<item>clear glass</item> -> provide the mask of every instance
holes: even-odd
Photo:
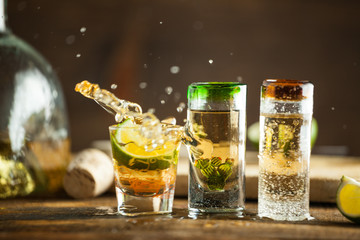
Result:
[[[55,73],[46,60],[30,46],[13,34],[6,27],[5,22],[6,18],[4,1],[0,0],[0,75],[1,79],[0,96],[0,198],[23,196],[32,193],[38,193],[45,194],[57,192],[62,186],[62,181],[68,163],[70,159],[70,147],[68,121],[62,89]]]
[[[187,122],[185,128],[185,142],[188,149],[190,160],[189,189],[188,199],[189,215],[194,217],[203,213],[237,213],[241,215],[244,209],[245,189],[244,171],[245,159],[246,113],[246,85],[235,82],[202,82],[191,84],[188,89],[188,107]]]
[[[267,217],[276,220],[298,221],[310,218],[309,209],[309,168],[311,139],[310,135],[313,105],[313,84],[308,81],[276,79],[269,79],[264,81],[261,90],[260,123],[259,169],[258,208],[258,215],[261,217]]]
[[[132,136],[141,136],[141,132],[152,132],[151,126],[146,127],[139,125],[132,127],[119,127],[115,125],[109,128],[115,174],[115,181],[116,193],[118,204],[118,213],[127,216],[134,216],[154,214],[164,214],[172,212],[179,151],[181,140],[180,133],[173,136],[178,136],[171,139],[167,139],[162,146],[157,147],[155,150],[150,151],[146,149],[147,142],[142,142],[147,138],[129,137],[120,137],[125,135]],[[174,131],[179,131],[179,129],[174,127]],[[166,128],[170,132],[171,128]]]

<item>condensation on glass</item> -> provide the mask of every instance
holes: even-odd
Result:
[[[313,107],[313,85],[310,81],[300,80],[274,79],[268,79],[263,82],[261,89],[260,118],[259,172],[258,193],[258,215],[261,217],[267,217],[276,220],[281,220],[296,221],[310,218],[309,211],[309,167],[311,144],[311,126]]]

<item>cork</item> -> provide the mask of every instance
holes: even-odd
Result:
[[[108,155],[101,151],[97,149],[88,148],[82,151],[75,156],[67,168],[67,172],[64,178],[63,182],[64,188],[67,194],[72,197],[78,199],[95,197],[100,195],[107,191],[113,184],[114,180],[114,172],[113,168],[112,161]]]

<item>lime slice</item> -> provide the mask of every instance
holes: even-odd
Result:
[[[341,177],[341,182],[338,188],[336,198],[337,207],[344,216],[350,220],[356,223],[360,223],[360,183],[354,179],[346,176]]]
[[[160,147],[153,151],[146,151],[144,147],[145,144],[148,140],[141,135],[139,130],[140,126],[135,124],[129,119],[128,119],[118,125],[116,130],[112,130],[110,133],[113,157],[116,162],[120,165],[125,166],[131,169],[144,170],[153,170],[160,169],[160,170],[169,168],[173,164],[177,164],[179,145],[180,147],[179,141],[168,141]]]

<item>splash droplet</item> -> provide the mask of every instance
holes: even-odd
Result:
[[[160,102],[161,104],[165,104],[165,100],[161,100]]]
[[[180,102],[179,107],[185,108],[186,106],[187,105],[183,102]]]
[[[76,55],[77,58],[81,57],[81,54],[79,53],[77,54]]]
[[[230,55],[233,56],[235,54],[232,52],[230,52]]]
[[[112,84],[111,87],[111,89],[116,89],[117,88],[117,84]]]
[[[81,29],[80,27],[80,32],[82,33],[86,32],[87,28],[86,30],[86,27],[82,27]]]
[[[172,66],[171,68],[170,66],[170,71],[172,74],[176,74],[179,73],[180,69],[178,66]]]
[[[149,108],[147,112],[150,113],[154,114],[155,113],[155,109],[153,108]]]
[[[148,68],[147,64],[144,64],[143,66],[146,70]]]
[[[161,21],[158,23],[163,24],[163,22]]]
[[[177,112],[182,113],[180,112],[184,112],[183,111],[186,106],[187,105],[183,102],[180,102],[178,107],[177,108]]]
[[[213,60],[211,59],[209,59],[209,63],[212,64],[213,62]]]
[[[165,89],[165,92],[169,95],[173,92],[173,88],[171,86],[167,86]]]
[[[70,45],[74,43],[75,41],[75,36],[74,35],[70,35],[68,36],[67,36],[65,40],[66,44]]]
[[[240,76],[236,76],[238,77],[236,78],[238,82],[242,82],[243,80],[244,79]]]
[[[331,107],[331,110],[334,111],[335,109],[335,107]]]
[[[147,83],[145,82],[140,82],[139,86],[141,89],[145,89],[147,87]]]

